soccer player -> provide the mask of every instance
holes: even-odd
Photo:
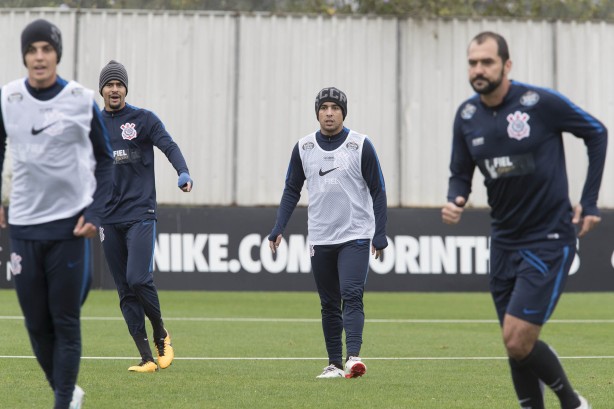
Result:
[[[510,80],[508,76],[512,66],[506,41],[501,35],[491,32],[482,32],[472,39],[467,52],[469,82],[477,94],[461,104],[455,117],[447,203],[442,210],[443,223],[454,224],[459,222],[470,192],[474,167],[478,167],[484,176],[492,218],[490,261],[490,288],[502,330],[503,341],[508,355],[512,380],[522,409],[544,409],[542,383],[550,387],[557,396],[563,409],[589,409],[590,405],[585,398],[575,392],[555,352],[539,338],[541,328],[551,316],[564,288],[575,253],[576,237],[575,224],[579,229],[577,236],[581,238],[600,222],[597,200],[606,156],[607,131],[602,123],[555,91]],[[568,132],[583,140],[588,150],[589,166],[580,202],[573,209],[569,198],[562,132]]]
[[[84,392],[76,385],[81,353],[80,309],[88,293],[91,279],[89,238],[96,235],[105,201],[111,191],[112,158],[108,139],[92,91],[73,81],[66,81],[56,73],[62,54],[62,38],[58,26],[40,18],[27,25],[20,36],[23,62],[27,69],[27,77],[6,84],[0,91],[0,170],[4,162],[6,140],[10,141],[10,152],[13,161],[9,216],[11,251],[11,270],[33,351],[55,395],[54,409],[81,408]],[[0,227],[6,227],[4,208],[0,207]]]
[[[179,148],[156,115],[150,111],[127,104],[125,100],[128,92],[128,75],[124,66],[113,59],[100,71],[99,90],[105,102],[102,116],[110,135],[114,159],[114,190],[108,201],[100,234],[106,259],[116,285],[120,301],[120,307],[130,333],[141,356],[141,362],[137,365],[129,367],[130,372],[156,372],[159,367],[164,369],[171,365],[174,355],[170,334],[164,327],[158,293],[153,280],[153,256],[156,233],[156,199],[154,165],[154,145],[164,153],[178,174],[178,187],[185,192],[190,192],[193,185],[186,162]],[[158,361],[157,366],[154,361],[145,326],[145,315],[151,323]]]
[[[321,302],[322,323],[329,364],[317,378],[360,377],[366,372],[366,367],[359,357],[362,341],[364,322],[363,294],[369,266],[369,248],[376,259],[382,256],[383,249],[388,245],[385,231],[387,216],[385,183],[375,150],[369,138],[343,126],[343,122],[347,114],[347,97],[342,91],[332,87],[322,89],[317,95],[315,101],[315,112],[321,129],[300,139],[293,149],[285,181],[285,186],[275,224],[269,236],[269,244],[273,254],[280,245],[283,232],[300,198],[301,190],[306,180],[309,193],[308,230],[313,274]],[[347,355],[344,373],[342,335],[345,329]]]

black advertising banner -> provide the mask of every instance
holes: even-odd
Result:
[[[160,207],[159,211],[154,261],[155,281],[158,288],[164,290],[293,291],[316,291],[310,271],[309,245],[307,241],[307,209],[297,208],[284,234],[284,239],[276,255],[272,255],[268,245],[268,236],[275,219],[276,208],[228,207]],[[441,223],[440,209],[428,208],[408,209],[390,208],[388,212],[387,232],[389,244],[381,261],[372,259],[367,284],[367,291],[488,291],[489,240],[489,215],[487,210],[466,209],[460,225],[450,226]],[[566,291],[614,291],[614,211],[602,211],[603,220],[599,227],[578,242],[578,253],[574,261]],[[93,288],[114,289],[114,283],[104,260],[100,243],[94,239],[93,252]],[[0,269],[3,273],[0,282],[0,288],[13,287],[9,263],[10,255],[7,231],[2,231],[0,238]]]

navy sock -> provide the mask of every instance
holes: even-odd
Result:
[[[348,351],[345,361],[347,364],[348,359],[351,357],[359,357],[359,353],[349,353]]]
[[[339,369],[342,370],[344,369],[342,364],[340,363],[342,362],[333,362],[329,361],[329,365],[333,365]]]
[[[139,335],[134,335],[133,338],[139,352],[143,361],[149,361],[154,362],[151,350],[147,336],[141,334]]]
[[[154,321],[151,322],[153,330],[154,338],[155,339],[161,339],[166,338],[167,334],[167,332],[164,327],[163,321],[161,318],[159,321],[154,323]]]
[[[526,358],[519,362],[520,366],[529,368],[557,395],[560,401],[562,409],[576,409],[581,403],[577,395],[573,389],[557,356],[549,346],[542,341],[538,340],[533,349]]]
[[[542,390],[538,376],[528,367],[520,365],[516,360],[509,358],[509,362],[513,384],[521,407],[527,409],[545,409]]]

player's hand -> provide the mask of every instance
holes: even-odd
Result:
[[[281,242],[282,236],[282,234],[279,234],[276,238],[276,240],[274,241],[269,240],[269,246],[273,254],[277,253],[276,252],[276,250],[279,246]]]
[[[383,254],[384,250],[382,249],[379,250],[377,249],[372,245],[371,248],[371,254],[374,255],[375,255],[375,259],[381,258]]]
[[[0,205],[0,228],[5,228],[7,227],[6,223],[4,207]]]
[[[448,224],[456,224],[460,221],[462,214],[464,210],[463,206],[464,206],[466,202],[465,197],[457,196],[454,203],[450,202],[446,203],[442,209],[442,219],[443,223]]]
[[[79,218],[77,223],[74,228],[73,233],[75,236],[88,238],[92,238],[96,236],[97,230],[96,226],[88,222],[86,223],[83,215],[79,217]]]
[[[574,214],[572,219],[572,223],[580,228],[578,235],[580,238],[584,236],[601,222],[601,217],[594,215],[587,215],[583,217],[582,216],[583,207],[578,203],[574,208]]]
[[[178,182],[178,186],[181,190],[185,192],[189,192],[192,190],[193,182],[193,181],[188,173],[183,172],[179,175]]]

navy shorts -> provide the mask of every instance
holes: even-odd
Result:
[[[490,288],[501,325],[505,314],[509,314],[520,319],[542,326],[550,317],[562,293],[566,283],[569,271],[575,255],[575,248],[571,246],[552,248],[509,250],[499,248],[492,246],[490,250]]]

